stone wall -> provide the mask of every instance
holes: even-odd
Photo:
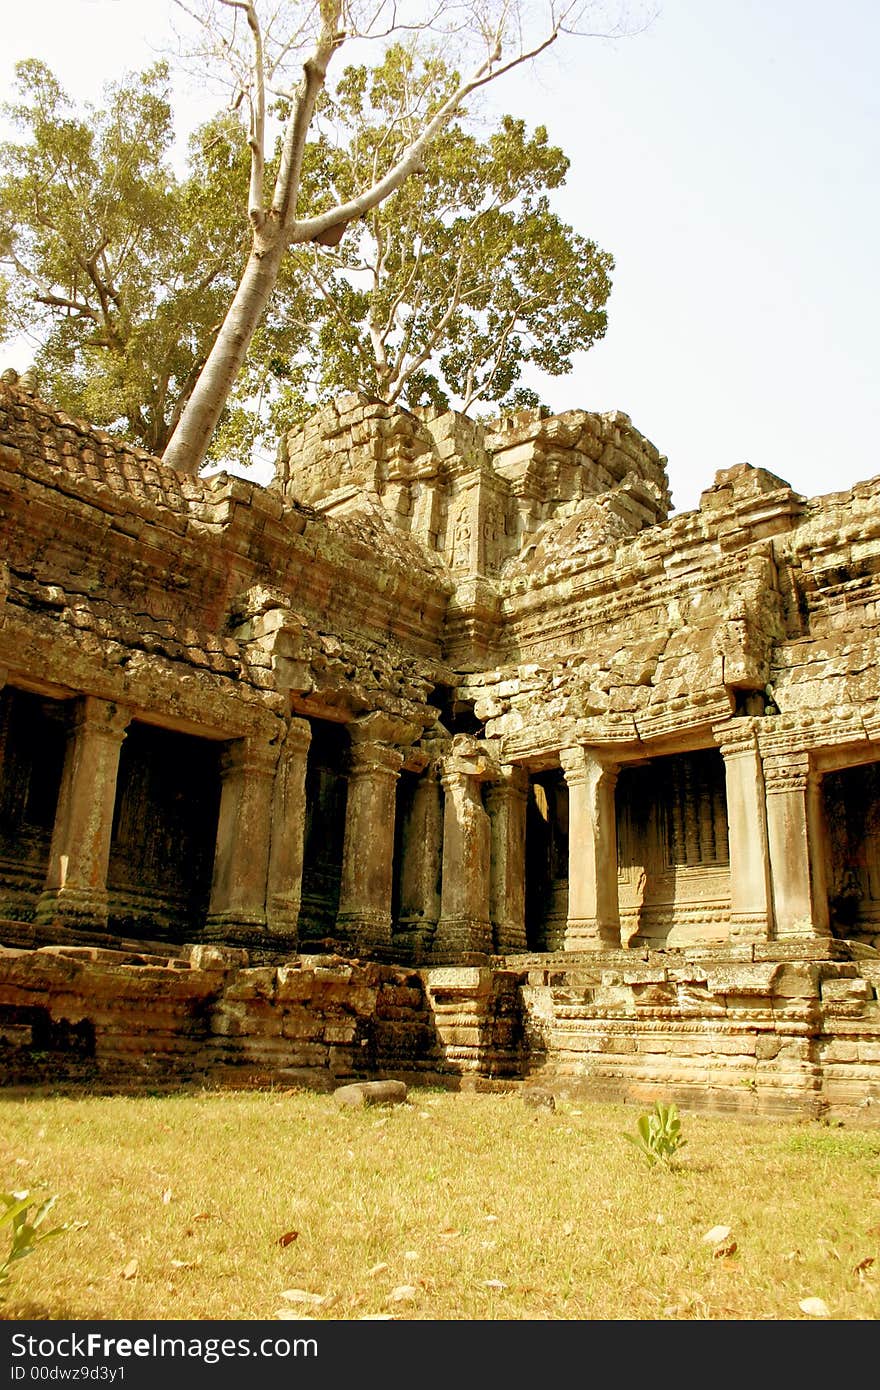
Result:
[[[302,956],[281,967],[253,966],[245,952],[198,946],[179,958],[71,947],[0,952],[0,1054],[6,1085],[71,1084],[140,1090],[181,1084],[331,1088],[348,1080],[378,1076],[451,1087],[481,1082],[509,1088],[535,1081],[558,1094],[639,1102],[673,1098],[687,1108],[793,1118],[826,1116],[873,1126],[880,1117],[880,968],[876,961],[774,959],[771,951],[748,947],[690,960],[657,952],[624,953],[600,962],[531,958],[517,966],[438,967],[415,970],[326,956]]]

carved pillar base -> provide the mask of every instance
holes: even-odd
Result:
[[[67,927],[106,931],[108,923],[108,895],[106,889],[90,889],[67,884],[61,888],[43,891],[38,900],[34,920],[38,926]]]
[[[582,952],[620,949],[621,942],[619,925],[616,929],[593,918],[580,919],[569,916],[566,923],[564,942],[564,950]]]
[[[447,916],[441,918],[433,945],[433,954],[444,958],[462,953],[492,954],[492,934],[491,923],[486,919],[458,916]]]
[[[767,913],[752,913],[731,911],[730,922],[730,939],[733,944],[753,944],[767,941],[772,936]]]
[[[340,937],[354,944],[359,953],[374,955],[391,954],[391,916],[389,912],[361,907],[350,910],[340,911],[337,915],[337,930]]]

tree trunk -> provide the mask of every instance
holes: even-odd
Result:
[[[252,250],[234,298],[203,369],[163,455],[163,462],[184,473],[198,474],[221,414],[245,360],[253,336],[276,284],[285,245],[283,237],[277,235],[273,241],[256,247]]]

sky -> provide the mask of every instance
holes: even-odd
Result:
[[[572,38],[560,42],[528,71],[508,75],[494,89],[495,108],[543,125],[572,160],[567,182],[553,202],[557,212],[616,257],[606,336],[563,377],[536,383],[551,409],[622,410],[666,457],[675,511],[693,508],[717,471],[744,461],[768,469],[808,496],[836,491],[880,472],[880,178],[880,4],[875,0],[727,0],[659,0],[650,22],[622,39]],[[0,97],[10,96],[14,63],[25,56],[43,58],[74,97],[98,101],[103,83],[153,60],[167,42],[171,0],[29,0],[4,10],[0,51]],[[178,103],[182,127],[216,108],[216,100],[187,86]],[[27,349],[14,343],[0,348],[1,366],[29,366]]]

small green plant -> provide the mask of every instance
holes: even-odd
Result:
[[[33,1252],[38,1244],[51,1237],[61,1234],[69,1229],[68,1223],[49,1229],[40,1229],[45,1219],[57,1200],[55,1196],[51,1196],[36,1204],[29,1191],[16,1192],[0,1192],[0,1226],[11,1226],[11,1243],[5,1259],[0,1266],[0,1298],[3,1298],[3,1287],[9,1280],[11,1266]]]
[[[681,1122],[675,1104],[666,1105],[657,1100],[653,1110],[640,1116],[637,1122],[637,1134],[624,1133],[623,1137],[641,1151],[649,1167],[657,1165],[670,1166],[675,1156],[688,1141],[681,1134]]]

